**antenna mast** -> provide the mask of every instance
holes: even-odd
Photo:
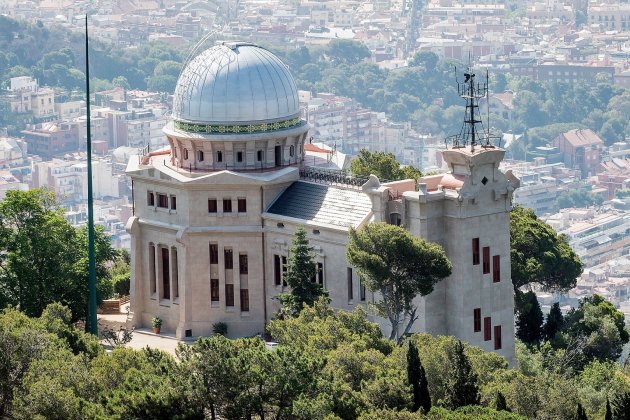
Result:
[[[487,71],[485,83],[474,82],[476,75],[470,65],[464,75],[464,81],[460,81],[457,76],[457,69],[455,69],[458,94],[465,100],[466,104],[465,115],[462,127],[459,134],[451,136],[446,139],[447,144],[450,142],[453,148],[463,148],[470,145],[470,151],[474,153],[475,147],[479,145],[484,148],[493,148],[489,127],[485,128],[479,112],[479,100],[485,97],[489,107],[489,79]],[[489,124],[489,108],[488,110],[488,126]]]

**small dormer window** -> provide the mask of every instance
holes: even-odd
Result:
[[[218,151],[217,154],[217,162],[222,162],[223,160],[223,158],[222,151]]]

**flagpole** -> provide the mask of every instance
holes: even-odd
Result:
[[[90,93],[89,59],[88,44],[88,15],[86,11],[85,20],[85,42],[86,82],[86,89],[87,119],[86,123],[87,145],[87,177],[88,211],[88,254],[89,274],[88,287],[89,293],[87,326],[90,333],[94,335],[98,335],[98,329],[96,311],[96,272],[95,255],[94,232],[93,190],[92,173],[91,133]]]

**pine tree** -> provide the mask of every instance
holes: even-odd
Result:
[[[499,391],[496,398],[495,405],[497,411],[510,411],[507,405],[504,395]]]
[[[290,292],[279,296],[280,300],[283,305],[285,312],[293,316],[298,315],[305,305],[312,306],[319,297],[328,295],[321,285],[315,282],[317,271],[312,250],[308,240],[306,231],[301,227],[296,230],[292,244],[289,253],[289,259],[286,268],[286,280],[287,284],[290,288]]]
[[[612,420],[612,412],[609,400],[607,397],[606,403],[606,407],[605,420]]]
[[[407,351],[407,369],[408,381],[411,385],[413,390],[413,402],[412,411],[415,412],[421,408],[426,415],[431,409],[431,400],[428,388],[428,383],[426,378],[425,371],[421,363],[418,350],[414,342],[410,339]]]
[[[516,335],[520,340],[529,345],[539,344],[542,337],[542,331],[543,315],[538,301],[534,292],[530,291],[523,294],[517,300],[517,311],[518,311],[516,323],[517,329]]]
[[[580,402],[578,402],[576,416],[576,420],[588,420],[588,418],[586,415],[586,413]]]
[[[445,397],[445,407],[451,409],[456,409],[459,407],[470,405],[478,405],[480,400],[479,390],[477,383],[477,376],[473,371],[469,360],[464,351],[464,346],[462,342],[457,340],[454,346],[446,351],[450,363],[449,376],[447,380],[447,393]]]
[[[623,391],[612,401],[612,418],[616,420],[630,420],[630,392],[627,391],[623,392]]]
[[[557,302],[552,305],[552,306],[550,311],[546,318],[546,321],[543,327],[544,337],[545,339],[550,341],[553,340],[556,334],[562,327],[564,322],[564,318],[560,309],[559,303]]]

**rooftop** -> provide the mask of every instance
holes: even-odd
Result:
[[[268,213],[319,223],[343,227],[356,227],[369,215],[372,209],[372,204],[368,196],[359,190],[345,189],[303,181],[296,181],[269,207]]]

